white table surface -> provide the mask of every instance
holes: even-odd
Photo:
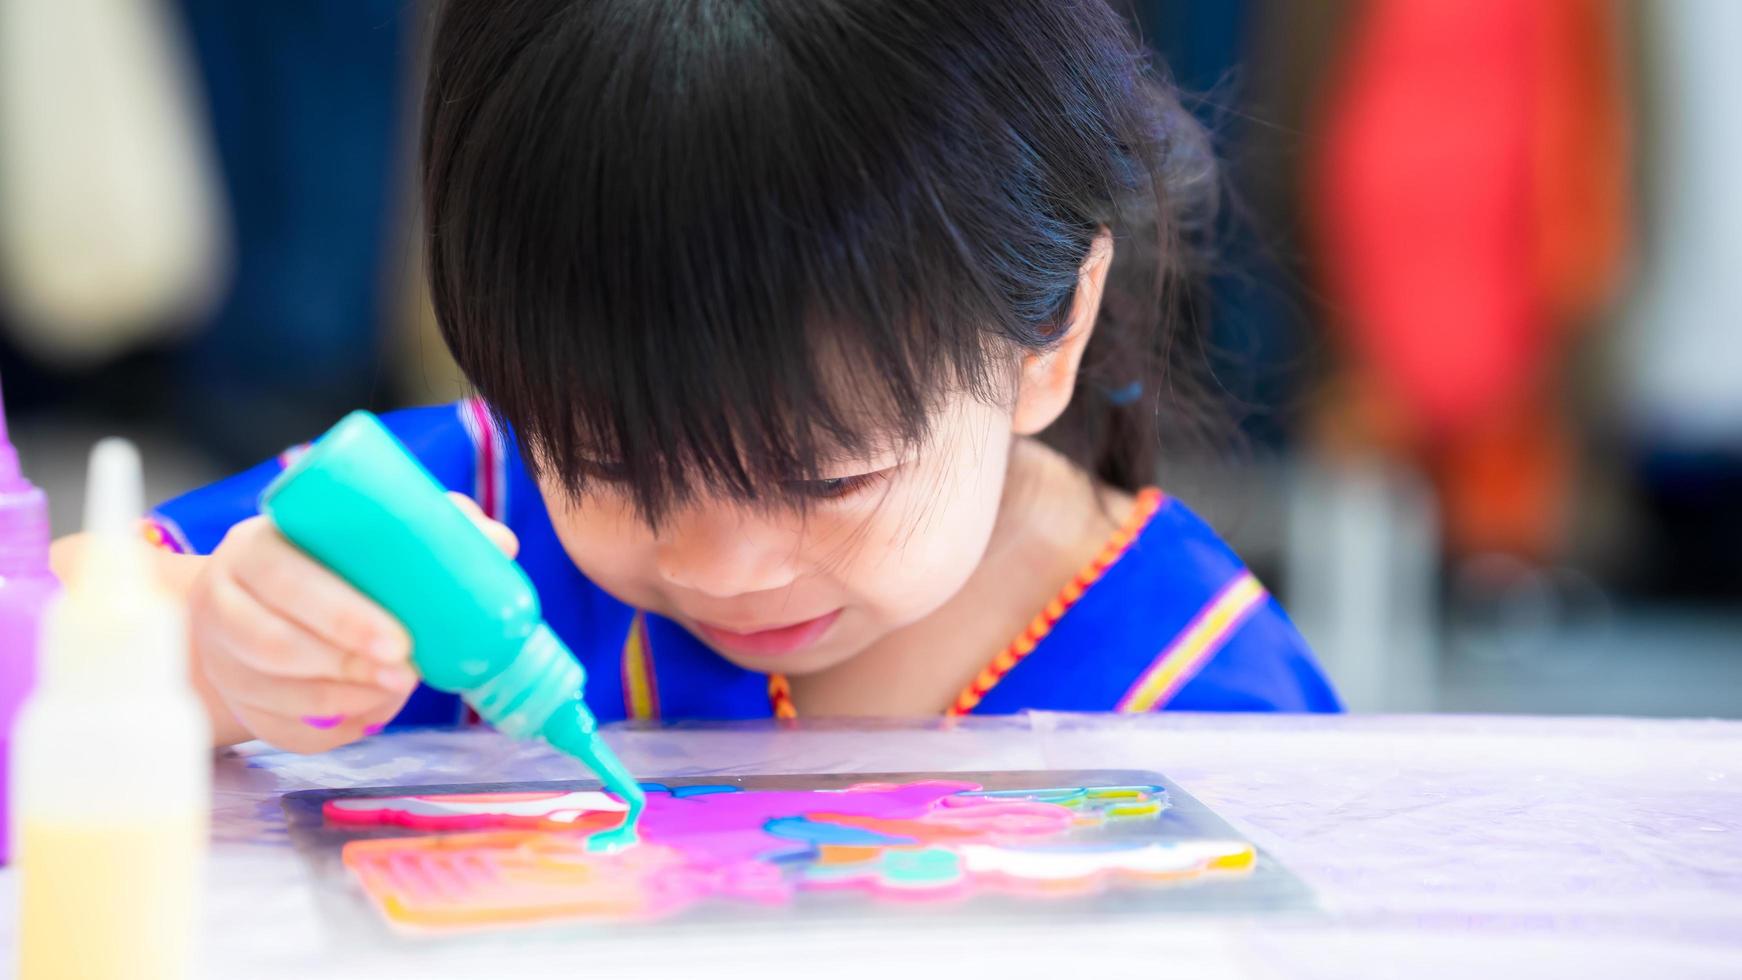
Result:
[[[1324,911],[1312,914],[964,924],[941,917],[935,926],[795,924],[776,929],[637,931],[603,941],[517,936],[430,945],[346,943],[319,914],[309,876],[288,841],[277,796],[304,788],[580,777],[573,762],[482,730],[382,736],[320,757],[298,757],[255,746],[219,759],[203,943],[204,969],[212,977],[872,976],[1111,975],[1210,977],[1610,977],[1649,978],[1742,977],[1742,722],[1561,718],[1165,715],[1134,718],[1049,714],[867,730],[813,722],[798,730],[737,726],[612,731],[610,738],[639,777],[807,772],[1134,768],[1163,771],[1292,869],[1316,891]],[[0,947],[14,948],[15,875],[0,873]]]

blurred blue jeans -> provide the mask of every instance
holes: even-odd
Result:
[[[179,0],[207,105],[230,214],[234,246],[232,277],[215,314],[176,357],[176,414],[187,435],[233,464],[246,463],[317,434],[345,411],[374,402],[382,372],[380,353],[394,285],[409,253],[400,229],[409,213],[415,69],[410,63],[423,20],[420,4],[396,0]]]

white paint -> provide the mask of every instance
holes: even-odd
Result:
[[[996,874],[1036,881],[1062,881],[1086,878],[1112,873],[1155,875],[1195,872],[1202,869],[1213,860],[1247,852],[1251,847],[1240,841],[1185,841],[1173,843],[1149,843],[1136,847],[1105,850],[1020,848],[970,844],[957,847],[964,869],[977,874]]]
[[[495,815],[538,818],[560,823],[572,823],[594,812],[626,812],[626,805],[599,791],[577,791],[541,799],[499,801],[469,801],[437,796],[415,796],[384,798],[359,797],[332,801],[333,808],[359,813],[399,812],[419,817],[433,818]]]

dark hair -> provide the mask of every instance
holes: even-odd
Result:
[[[649,521],[699,486],[751,500],[784,480],[815,478],[831,453],[924,439],[938,397],[949,390],[1003,398],[1016,352],[1042,350],[1058,341],[1089,249],[1103,227],[1117,243],[1108,290],[1072,406],[1044,437],[1109,483],[1129,489],[1154,480],[1164,398],[1160,372],[1178,338],[1184,255],[1213,204],[1214,168],[1206,139],[1106,0],[449,0],[435,29],[424,112],[422,163],[432,301],[447,343],[469,381],[517,436],[530,461],[579,494],[605,458]]]

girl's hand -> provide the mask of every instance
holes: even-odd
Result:
[[[410,638],[401,624],[386,611],[288,542],[265,517],[257,517],[236,525],[194,576],[188,595],[191,644],[195,660],[213,690],[250,735],[290,751],[319,753],[380,730],[399,710],[420,681],[410,663]],[[455,502],[511,558],[519,545],[511,530],[485,517],[472,501],[454,493]]]

